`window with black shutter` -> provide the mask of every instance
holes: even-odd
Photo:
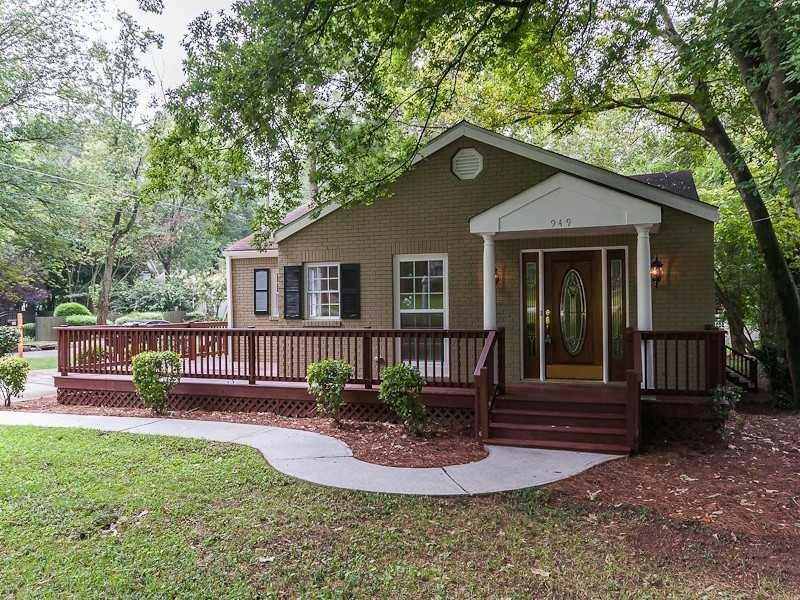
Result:
[[[346,319],[360,319],[360,264],[340,264],[340,272],[341,318]]]
[[[289,319],[303,319],[303,266],[284,266],[284,318]]]
[[[264,315],[269,314],[270,306],[269,307],[270,285],[270,273],[269,269],[254,269],[254,313],[257,315]]]

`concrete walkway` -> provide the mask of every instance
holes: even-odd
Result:
[[[48,396],[55,396],[57,392],[54,382],[54,377],[57,373],[57,369],[48,369],[46,370],[33,370],[29,372],[24,390],[20,399],[15,399],[14,402],[39,399]]]
[[[375,465],[354,458],[349,447],[338,439],[312,432],[266,426],[220,422],[155,418],[115,417],[46,413],[0,411],[0,425],[28,425],[46,427],[72,427],[131,433],[175,436],[241,444],[256,448],[275,469],[287,475],[317,484],[362,491],[435,496],[483,494],[539,486],[577,474],[596,465],[619,457],[605,454],[488,446],[489,456],[478,462],[440,468],[406,468]]]

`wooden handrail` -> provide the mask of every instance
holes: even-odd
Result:
[[[749,391],[758,392],[758,361],[754,356],[739,351],[730,346],[725,345],[725,359],[726,375],[727,379],[737,385],[741,385],[746,386]],[[731,372],[736,375],[738,375],[740,379],[735,378],[731,376]]]

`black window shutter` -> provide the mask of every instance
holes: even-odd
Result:
[[[289,319],[303,319],[303,266],[284,266],[284,318]]]
[[[346,319],[360,319],[360,264],[340,264],[340,270],[341,318]]]

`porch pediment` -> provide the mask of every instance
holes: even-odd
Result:
[[[477,234],[488,233],[497,234],[499,238],[533,232],[565,235],[600,228],[607,232],[618,231],[633,231],[631,226],[642,224],[659,224],[661,220],[661,208],[657,205],[627,194],[563,173],[559,173],[470,219],[470,231]]]

